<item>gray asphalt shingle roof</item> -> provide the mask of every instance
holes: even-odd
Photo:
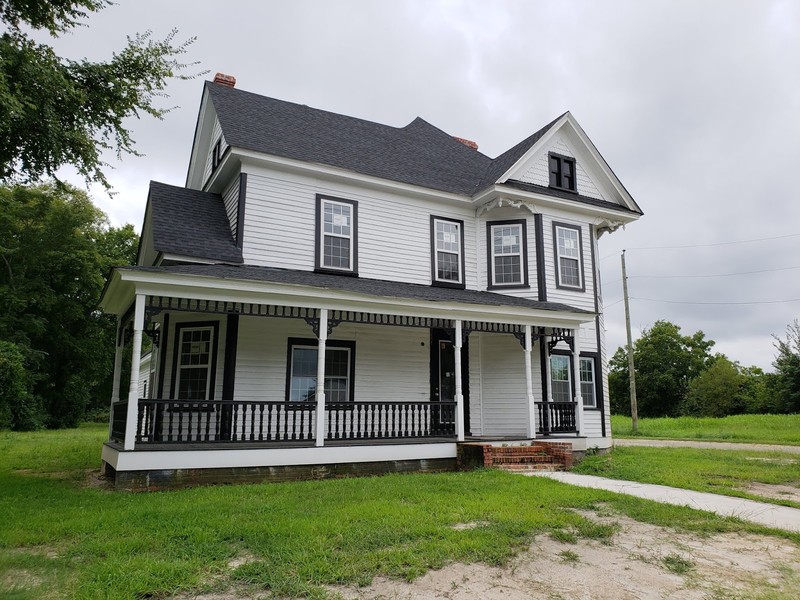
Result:
[[[304,271],[245,265],[210,265],[193,264],[150,267],[120,267],[120,270],[202,276],[223,279],[258,281],[306,286],[310,288],[329,289],[352,292],[378,297],[401,298],[437,302],[454,302],[492,306],[511,306],[542,310],[587,314],[593,313],[561,303],[539,301],[485,291],[447,288],[381,280],[334,275]]]
[[[158,252],[235,263],[242,263],[242,253],[232,236],[223,201],[219,194],[199,191],[151,181],[148,199],[150,206],[154,249]]]

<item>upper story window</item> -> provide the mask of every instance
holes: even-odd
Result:
[[[487,236],[489,287],[497,287],[528,286],[526,236],[526,222],[522,220],[487,222]]]
[[[464,288],[464,248],[463,221],[438,217],[431,217],[432,267],[432,278],[434,284],[458,287]]]
[[[553,153],[549,153],[549,186],[570,191],[576,191],[575,168],[575,159],[570,157]]]
[[[316,269],[353,274],[357,274],[357,202],[336,198],[326,197],[317,195],[317,234]]]
[[[212,149],[211,157],[212,161],[212,172],[217,169],[217,168],[221,162],[222,156],[222,142],[221,138],[217,140]]]
[[[556,287],[584,291],[583,262],[582,252],[581,233],[580,227],[553,222],[554,247],[556,264]]]

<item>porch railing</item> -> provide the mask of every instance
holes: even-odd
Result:
[[[315,440],[316,402],[224,401],[195,402],[165,399],[139,399],[136,444],[178,444],[243,443],[266,444],[278,442],[311,442]],[[326,441],[455,437],[456,402],[344,402],[326,404]],[[125,421],[127,407],[126,403],[115,403],[112,439],[124,443]]]
[[[124,443],[125,439],[128,401],[119,401],[112,404],[111,433],[110,437],[112,441],[116,441],[120,443]]]
[[[343,402],[326,404],[327,421],[326,440],[358,440],[404,438],[451,437],[456,436],[455,425],[456,402]]]
[[[539,425],[538,434],[545,435],[556,433],[577,433],[577,428],[576,411],[577,403],[573,402],[537,402],[536,405]]]
[[[316,402],[287,402],[221,401],[198,402],[158,399],[141,399],[139,403],[136,443],[199,443],[236,442],[243,443],[305,441],[314,440],[314,414],[316,410]]]

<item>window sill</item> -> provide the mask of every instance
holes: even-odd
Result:
[[[572,193],[578,195],[578,193],[576,189],[571,189],[571,188],[552,185],[547,186],[551,189],[565,192]]]
[[[466,289],[465,283],[461,283],[441,281],[433,281],[431,284],[432,287],[448,288],[453,289]]]
[[[325,274],[332,275],[337,275],[351,277],[359,277],[358,272],[317,267],[314,270],[315,273]]]
[[[509,290],[530,289],[530,284],[494,284],[487,286],[487,290],[491,291],[498,290]]]
[[[556,284],[556,288],[558,289],[584,293],[586,292],[586,290],[585,286],[576,287],[574,286],[568,286],[560,284]]]

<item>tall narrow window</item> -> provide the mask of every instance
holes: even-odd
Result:
[[[306,340],[291,338],[289,343],[287,398],[291,402],[312,401],[316,398],[317,364],[318,349],[315,340]],[[327,402],[345,402],[354,400],[353,386],[355,342],[328,341],[325,357],[325,393]]]
[[[193,327],[180,329],[179,345],[180,343],[176,386],[177,392],[176,399],[183,400],[204,401],[209,399],[212,370],[213,327]]]
[[[593,408],[597,407],[595,379],[595,363],[594,358],[588,357],[580,357],[580,383],[582,400],[585,407]]]
[[[488,233],[487,237],[489,276],[489,287],[518,286],[528,286],[527,267],[526,236],[526,224],[524,220],[513,221],[493,222],[487,223]]]
[[[576,226],[554,223],[553,230],[556,259],[556,285],[560,288],[576,289],[583,291],[584,287],[581,233],[580,228]]]
[[[355,273],[357,268],[357,203],[353,201],[317,196],[317,269],[328,270],[349,273]]]
[[[575,170],[575,159],[573,158],[553,153],[549,153],[549,183],[551,187],[572,191],[576,191]]]
[[[464,287],[464,254],[463,221],[432,217],[432,274],[434,283]]]
[[[571,380],[570,357],[565,355],[551,355],[550,359],[551,363],[551,375],[552,397],[554,402],[572,402]]]

